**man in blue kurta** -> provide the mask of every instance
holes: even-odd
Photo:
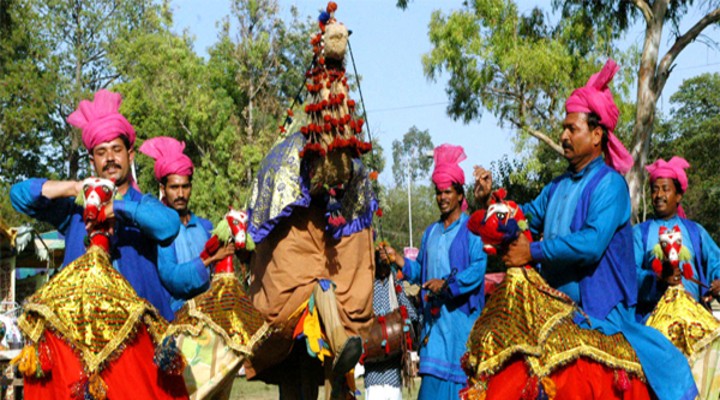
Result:
[[[170,246],[158,246],[158,266],[161,280],[172,296],[172,312],[178,311],[187,300],[194,297],[207,290],[210,284],[210,274],[208,269],[213,263],[234,253],[233,243],[220,248],[212,255],[201,257],[205,244],[211,237],[212,223],[190,211],[189,204],[192,192],[192,181],[194,166],[190,158],[184,154],[185,143],[170,137],[162,136],[146,140],[140,147],[138,151],[155,159],[154,175],[159,184],[161,200],[169,207],[176,211],[181,221],[179,233]]]
[[[542,275],[550,285],[564,292],[577,303],[585,315],[577,315],[576,322],[583,328],[596,329],[606,334],[622,333],[634,349],[650,386],[658,399],[693,399],[697,392],[687,361],[677,349],[657,331],[637,323],[634,317],[636,298],[636,279],[630,220],[631,206],[626,182],[618,172],[628,172],[633,160],[613,133],[619,114],[607,85],[619,68],[610,59],[603,70],[592,76],[585,87],[575,90],[567,101],[561,142],[569,167],[567,172],[552,181],[535,200],[522,206],[533,234],[542,234],[543,240],[531,243],[522,235],[510,246],[503,260],[508,267],[518,267],[531,263],[540,263]],[[477,166],[475,196],[482,204],[489,199],[492,178],[488,171]],[[603,162],[602,152],[608,165]]]
[[[100,177],[114,181],[119,195],[105,211],[107,216],[116,220],[111,243],[110,255],[114,266],[129,282],[140,296],[148,300],[167,320],[172,320],[174,315],[171,308],[171,296],[162,283],[156,264],[158,243],[169,244],[178,233],[180,223],[177,214],[153,197],[139,192],[130,172],[134,156],[135,130],[118,111],[121,101],[121,95],[104,90],[95,93],[94,101],[82,101],[78,109],[67,118],[69,123],[82,129],[82,140],[88,152],[95,171]],[[75,203],[75,197],[82,194],[82,183],[75,181],[54,181],[41,178],[33,178],[13,185],[10,195],[12,204],[17,211],[53,225],[65,236],[65,255],[63,265],[67,265],[85,253],[86,228],[82,218],[83,208]]]
[[[422,291],[424,324],[420,338],[420,365],[419,372],[422,378],[418,399],[455,399],[465,385],[467,377],[461,366],[461,358],[466,351],[466,343],[474,322],[479,316],[484,304],[484,279],[487,258],[480,238],[468,230],[467,225],[469,217],[464,211],[466,207],[463,185],[465,180],[463,172],[458,163],[466,158],[462,147],[444,144],[434,150],[435,168],[432,179],[436,187],[436,199],[441,215],[439,220],[428,227],[423,236],[419,254],[416,261],[406,258],[397,258],[396,262],[409,282],[422,285]],[[387,255],[395,254],[394,248],[386,247]],[[380,257],[386,257],[386,252],[381,250]]]
[[[654,217],[634,227],[635,256],[638,278],[638,303],[636,314],[640,320],[644,320],[655,307],[667,286],[682,284],[687,292],[700,302],[709,294],[716,296],[720,293],[720,249],[704,228],[696,222],[686,219],[680,203],[689,183],[685,171],[690,165],[682,157],[674,157],[668,161],[660,159],[645,168],[649,172],[652,202],[654,210]],[[659,230],[663,227],[671,231],[677,225],[682,235],[682,243],[689,251],[690,259],[686,261],[692,271],[692,281],[679,273],[658,277],[652,269],[653,247],[658,244]],[[710,288],[701,287],[697,282]]]

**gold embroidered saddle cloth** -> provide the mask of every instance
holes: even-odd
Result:
[[[644,379],[641,367],[633,349],[621,333],[609,336],[595,330],[581,329],[573,320],[574,314],[580,311],[574,302],[563,293],[551,288],[534,269],[510,268],[504,280],[489,299],[470,334],[468,342],[467,366],[474,374],[471,379],[495,375],[512,356],[520,356],[524,358],[532,375],[543,377],[581,357],[585,357],[613,368],[622,368],[630,374]]]
[[[128,281],[112,267],[108,254],[99,247],[92,245],[85,254],[64,268],[27,300],[24,313],[19,320],[19,325],[27,337],[35,343],[39,341],[46,329],[50,329],[66,341],[76,350],[88,373],[95,372],[122,352],[125,343],[134,336],[141,324],[145,324],[154,342],[159,344],[168,324],[150,303],[138,296]]]

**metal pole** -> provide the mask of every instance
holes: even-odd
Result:
[[[410,158],[408,158],[407,165],[408,192],[408,210],[409,232],[409,243],[411,248],[414,247],[413,244],[412,210],[411,203],[412,200],[411,189],[412,182],[410,170]]]

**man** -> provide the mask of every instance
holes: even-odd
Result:
[[[108,217],[117,219],[110,251],[113,264],[130,283],[139,295],[155,306],[163,317],[169,320],[173,319],[170,294],[161,281],[156,264],[158,244],[169,244],[177,234],[180,224],[177,214],[163,205],[152,196],[141,194],[136,188],[130,170],[135,155],[133,147],[136,136],[133,126],[118,112],[121,101],[121,95],[100,89],[95,95],[94,101],[82,101],[77,110],[68,117],[68,123],[81,129],[83,143],[88,151],[95,173],[101,177],[114,181],[119,195],[105,210]],[[66,238],[66,247],[63,265],[67,265],[85,252],[86,227],[82,220],[83,208],[75,203],[75,197],[82,193],[82,181],[55,181],[39,178],[33,178],[14,185],[11,190],[11,202],[15,209],[32,217],[54,225]]]
[[[532,233],[543,235],[543,240],[531,243],[522,235],[510,246],[503,260],[508,267],[518,267],[528,264],[541,263],[541,273],[550,285],[565,293],[577,303],[588,317],[575,319],[581,327],[599,330],[606,334],[622,333],[635,350],[649,384],[659,399],[690,399],[697,395],[697,391],[686,360],[659,332],[636,323],[633,315],[636,302],[636,286],[630,220],[630,199],[626,183],[620,174],[628,171],[634,161],[613,133],[620,113],[607,86],[619,67],[610,59],[603,69],[591,77],[586,86],[575,90],[566,102],[566,112],[561,139],[564,155],[569,164],[568,171],[548,184],[536,199],[521,208],[529,220]],[[483,205],[489,200],[492,178],[489,172],[477,167],[475,195]],[[602,162],[604,153],[609,167]]]
[[[654,308],[667,286],[682,285],[699,303],[708,292],[706,288],[699,286],[697,282],[706,285],[711,282],[709,291],[716,297],[720,292],[720,249],[707,232],[700,224],[686,219],[680,203],[689,184],[685,170],[690,166],[684,158],[674,157],[667,162],[661,158],[645,168],[649,172],[652,202],[655,213],[654,217],[634,227],[635,258],[638,277],[638,304],[636,313],[641,320],[646,318]],[[688,280],[678,271],[674,274],[660,278],[652,271],[653,248],[658,242],[659,231],[662,226],[672,231],[676,225],[682,234],[682,243],[690,252],[690,260],[687,262],[691,267],[694,280]]]
[[[179,233],[170,246],[158,246],[158,266],[161,280],[172,296],[172,309],[174,313],[181,308],[185,301],[207,290],[209,286],[210,278],[208,266],[234,253],[233,245],[229,244],[219,249],[215,254],[205,258],[200,257],[206,242],[211,238],[212,222],[193,214],[188,207],[192,191],[193,164],[189,157],[184,154],[185,143],[169,137],[156,137],[145,141],[138,151],[155,159],[154,176],[159,183],[161,200],[177,212],[181,222]]]
[[[423,236],[417,261],[399,257],[395,261],[409,282],[422,285],[424,323],[420,340],[420,365],[419,372],[422,378],[418,399],[456,399],[467,380],[460,361],[466,350],[465,344],[474,322],[479,316],[484,304],[484,278],[487,260],[480,237],[469,232],[467,225],[469,217],[463,212],[467,206],[465,199],[463,185],[465,181],[464,173],[458,164],[466,158],[463,147],[444,144],[434,150],[435,169],[431,178],[436,188],[436,199],[440,214],[440,219],[428,227]],[[393,259],[396,250],[390,247],[379,248],[381,260]]]

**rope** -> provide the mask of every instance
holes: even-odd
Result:
[[[357,80],[357,85],[361,103],[362,105],[363,116],[368,136],[369,142],[373,144],[373,139],[371,134],[369,121],[367,115],[366,108],[360,82],[358,73],[350,41],[348,37],[348,48],[353,68],[353,71]],[[380,204],[380,193],[378,180],[374,180],[372,185],[377,197],[378,204]],[[377,218],[378,231],[382,239],[385,240],[382,222],[382,216]],[[375,151],[374,146],[370,153],[370,157],[372,164],[376,166]],[[385,247],[382,247],[384,252]]]

